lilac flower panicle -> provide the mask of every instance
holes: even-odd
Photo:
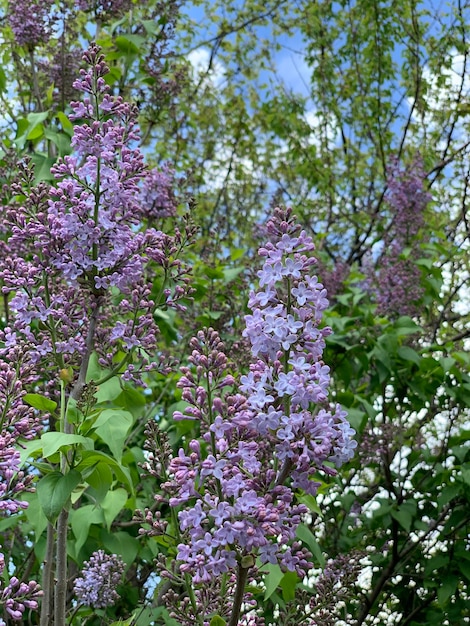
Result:
[[[33,490],[33,476],[25,473],[22,469],[19,448],[23,441],[33,439],[43,429],[35,410],[23,402],[24,386],[35,381],[35,377],[32,372],[31,364],[28,359],[17,347],[1,350],[4,360],[0,360],[0,516],[10,517],[27,508],[29,503],[21,498],[22,493]],[[35,580],[28,583],[22,582],[12,574],[7,582],[4,581],[5,560],[4,555],[0,552],[0,605],[4,606],[5,614],[15,621],[23,621],[25,609],[38,609],[38,598],[43,594]]]
[[[34,610],[38,609],[38,600],[43,594],[38,585],[34,580],[27,583],[20,581],[16,576],[11,576],[7,585],[0,589],[0,605],[4,605],[5,615],[15,622],[24,622],[26,609]],[[5,566],[3,554],[0,553],[0,575],[3,573]]]
[[[104,608],[114,605],[119,598],[116,588],[121,582],[125,567],[123,562],[120,557],[114,554],[108,556],[103,550],[99,550],[93,553],[89,560],[85,562],[80,576],[75,579],[74,586],[74,592],[77,598],[81,603],[94,608]]]
[[[167,503],[177,509],[180,541],[177,556],[177,570],[162,569],[162,576],[190,575],[197,593],[214,582],[221,573],[229,574],[243,562],[253,563],[252,570],[254,577],[256,557],[263,563],[279,564],[282,569],[295,572],[301,579],[312,566],[312,556],[296,538],[296,530],[308,508],[297,500],[298,490],[315,495],[320,484],[314,478],[319,471],[333,476],[337,468],[352,458],[355,448],[354,433],[341,407],[328,405],[329,368],[322,360],[325,338],[331,331],[318,325],[328,302],[323,285],[310,273],[315,261],[310,255],[314,247],[311,240],[295,223],[289,210],[277,209],[266,230],[271,240],[258,251],[265,263],[258,273],[260,289],[251,293],[249,303],[252,313],[246,316],[244,335],[251,344],[252,360],[249,371],[236,381],[218,333],[212,329],[200,330],[190,343],[189,365],[181,368],[182,376],[178,384],[187,408],[174,414],[174,418],[198,420],[202,440],[192,440],[175,455],[170,455],[160,483]],[[137,519],[151,527],[140,532],[152,535],[165,533],[158,516],[148,510]],[[195,618],[188,615],[184,624]]]
[[[401,169],[397,160],[393,161],[387,180],[388,187],[386,201],[391,213],[391,223],[384,238],[384,250],[378,261],[378,274],[371,279],[376,295],[379,314],[412,315],[420,313],[417,304],[424,292],[420,284],[421,274],[420,269],[416,262],[420,255],[420,244],[423,240],[424,212],[432,197],[424,188],[425,174],[422,161],[418,154],[407,169]],[[406,257],[402,254],[407,251]]]
[[[10,0],[8,4],[8,21],[13,31],[16,43],[21,46],[25,45],[33,47],[39,44],[45,43],[49,40],[53,18],[51,12],[54,4],[54,0]]]
[[[87,347],[87,334],[90,326],[96,326],[94,347],[98,351],[100,366],[112,368],[115,355],[121,350],[134,359],[123,374],[123,378],[141,383],[138,373],[158,366],[147,356],[155,352],[158,328],[153,314],[158,306],[184,310],[181,300],[191,292],[187,270],[178,257],[193,232],[189,224],[183,233],[176,229],[172,236],[153,228],[142,228],[148,207],[143,208],[141,194],[148,172],[138,146],[139,136],[136,107],[111,94],[104,78],[109,71],[99,47],[92,43],[82,57],[86,64],[72,88],[84,94],[81,100],[71,103],[71,119],[75,121],[71,154],[59,159],[51,170],[56,179],[56,187],[42,183],[34,187],[34,174],[27,164],[22,167],[19,178],[12,187],[13,194],[27,198],[23,206],[15,201],[0,218],[2,228],[11,233],[7,243],[8,251],[0,276],[3,294],[10,295],[9,307],[13,317],[5,332],[5,342],[9,347],[26,341],[35,362],[49,367],[53,361],[77,367]],[[152,300],[153,277],[159,272],[164,273],[169,286],[163,292],[159,304]],[[164,186],[167,199],[171,198],[169,177]]]

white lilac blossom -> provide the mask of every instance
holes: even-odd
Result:
[[[212,329],[201,331],[191,341],[190,366],[181,368],[183,375],[178,384],[183,389],[182,398],[189,404],[185,410],[174,414],[174,419],[193,419],[199,423],[201,438],[190,441],[187,449],[181,448],[174,457],[152,430],[153,450],[147,468],[168,495],[168,504],[178,512],[180,542],[176,556],[179,568],[160,572],[174,581],[179,576],[190,576],[197,589],[199,584],[207,585],[222,574],[247,571],[255,571],[255,562],[277,564],[302,578],[312,565],[312,557],[296,539],[296,531],[307,508],[297,500],[300,493],[316,494],[319,483],[315,479],[318,473],[335,474],[336,469],[352,457],[356,443],[345,413],[337,403],[332,409],[328,404],[329,368],[321,359],[329,329],[318,327],[328,303],[322,284],[311,274],[313,243],[293,222],[290,211],[278,209],[267,225],[272,240],[258,251],[265,264],[258,274],[260,290],[251,294],[244,335],[251,343],[253,360],[248,373],[235,380],[218,334]],[[148,509],[139,521],[150,525],[149,534],[165,534],[166,526],[159,515]],[[234,605],[240,602],[239,594],[234,592]],[[193,618],[188,614],[187,623]]]
[[[110,555],[106,554],[103,550],[99,550],[93,553],[89,560],[85,562],[80,576],[75,579],[74,586],[74,592],[77,598],[82,604],[98,609],[114,605],[119,598],[116,587],[120,584],[124,570],[124,564],[120,557],[114,554]]]

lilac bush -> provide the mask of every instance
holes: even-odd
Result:
[[[183,375],[178,384],[183,390],[182,397],[188,404],[186,410],[173,414],[176,420],[189,419],[197,422],[200,438],[191,440],[186,450],[181,447],[174,457],[155,427],[150,430],[148,472],[158,479],[165,496],[157,495],[157,502],[167,502],[177,514],[177,566],[163,566],[161,575],[188,587],[190,581],[194,587],[185,606],[172,606],[172,615],[185,624],[193,623],[216,607],[223,617],[230,616],[229,625],[237,625],[242,602],[246,602],[245,585],[248,578],[259,579],[258,568],[264,564],[280,565],[281,570],[295,572],[301,580],[312,566],[312,556],[296,538],[296,530],[309,509],[297,499],[300,493],[315,495],[320,483],[315,479],[319,474],[334,475],[337,468],[352,457],[356,443],[345,413],[338,404],[331,408],[328,402],[329,369],[321,359],[329,328],[319,328],[323,312],[328,305],[324,288],[310,272],[315,261],[310,255],[314,248],[312,241],[296,224],[289,210],[277,209],[267,226],[271,241],[258,251],[265,264],[258,274],[260,290],[252,293],[249,302],[252,314],[246,316],[244,336],[250,341],[253,361],[248,374],[235,378],[218,334],[212,329],[201,331],[191,342],[190,366],[181,368]],[[153,535],[166,534],[168,527],[159,514],[148,509],[139,519],[151,526],[142,532]],[[231,607],[226,604],[226,594],[232,595]]]

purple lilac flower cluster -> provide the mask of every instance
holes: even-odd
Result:
[[[330,380],[329,368],[321,359],[325,345],[324,339],[332,330],[328,328],[319,329],[318,325],[327,306],[326,291],[316,277],[310,275],[310,269],[316,261],[308,254],[315,249],[312,240],[292,221],[290,212],[277,209],[266,227],[276,243],[269,243],[258,251],[265,260],[263,268],[258,274],[261,291],[251,294],[249,305],[254,313],[246,317],[246,329],[243,334],[248,337],[252,346],[252,354],[259,359],[252,365],[250,374],[241,378],[241,389],[247,396],[248,404],[254,413],[253,425],[262,437],[274,435],[276,457],[292,467],[293,487],[299,487],[309,493],[316,494],[316,484],[310,480],[319,467],[328,473],[332,470],[323,464],[328,460],[339,467],[353,456],[356,443],[353,438],[354,432],[346,418],[346,414],[338,404],[332,413],[325,405]],[[316,405],[322,407],[313,413],[311,407]]]
[[[75,579],[74,586],[74,592],[77,598],[82,604],[98,609],[114,605],[119,598],[116,588],[121,582],[124,569],[124,564],[120,557],[114,554],[110,555],[106,554],[103,550],[99,550],[93,553],[89,560],[85,562],[80,576]]]
[[[9,252],[0,276],[4,280],[3,293],[14,293],[8,305],[14,314],[14,323],[5,329],[6,344],[11,347],[24,337],[30,345],[33,358],[37,361],[49,358],[64,364],[74,364],[90,347],[90,328],[96,323],[94,334],[103,366],[109,366],[118,350],[140,355],[139,367],[146,363],[146,355],[155,349],[157,329],[153,316],[156,304],[150,297],[153,273],[158,267],[164,276],[161,305],[180,307],[180,299],[188,294],[189,280],[177,256],[185,244],[185,236],[176,230],[174,237],[153,229],[139,230],[146,211],[141,206],[141,182],[146,176],[142,153],[136,146],[139,139],[135,107],[110,94],[104,77],[109,71],[97,46],[92,44],[83,57],[89,68],[81,70],[81,78],[74,82],[74,88],[86,94],[82,101],[72,103],[72,120],[82,122],[75,126],[72,140],[73,154],[60,160],[51,170],[58,180],[56,188],[42,184],[33,188],[33,171],[23,168],[23,181],[12,190],[19,198],[26,196],[25,204],[14,203],[7,213],[6,230],[12,232],[8,242]],[[132,378],[134,365],[130,363],[126,375]]]
[[[180,572],[191,575],[194,583],[205,583],[237,569],[254,567],[255,561],[276,564],[303,577],[311,566],[311,556],[296,539],[296,530],[308,508],[296,501],[297,490],[315,494],[318,486],[314,476],[318,471],[335,475],[334,465],[339,466],[352,457],[356,443],[345,413],[337,404],[332,412],[327,405],[329,369],[321,360],[325,337],[331,330],[317,327],[327,306],[326,292],[310,271],[315,262],[309,254],[313,249],[312,241],[295,223],[289,210],[277,209],[267,226],[272,240],[258,251],[266,262],[258,274],[261,290],[250,294],[252,314],[247,316],[244,334],[251,341],[253,362],[249,374],[241,376],[239,384],[232,374],[222,342],[214,330],[201,331],[191,341],[190,367],[181,367],[183,375],[178,384],[183,389],[182,398],[189,404],[185,410],[174,414],[175,420],[188,419],[197,420],[202,438],[190,440],[187,450],[180,449],[177,456],[170,458],[167,467],[155,470],[168,478],[161,486],[169,495],[169,505],[178,509],[180,541],[177,556]],[[166,529],[159,516],[148,510],[142,520],[151,525],[150,534],[164,533]],[[232,393],[237,386],[242,393]]]
[[[169,164],[165,164],[161,169],[155,168],[149,171],[143,182],[140,201],[141,199],[142,214],[151,223],[164,218],[176,216],[177,202],[174,192],[175,180],[175,171]]]
[[[50,36],[53,17],[51,13],[54,2],[54,0],[10,0],[8,7],[8,21],[12,29],[17,44],[21,46],[25,45],[31,47],[48,41]]]
[[[424,188],[425,173],[421,159],[418,155],[407,169],[401,169],[397,161],[393,162],[387,181],[388,189],[386,199],[392,215],[392,222],[384,238],[384,251],[378,261],[377,290],[378,312],[382,314],[415,315],[418,313],[417,303],[423,294],[423,290],[420,284],[421,272],[415,261],[419,258],[419,246],[423,239],[420,235],[424,225],[424,212],[432,197]]]

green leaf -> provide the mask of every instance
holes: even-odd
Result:
[[[90,526],[93,524],[103,524],[103,520],[104,518],[102,510],[95,505],[89,504],[70,511],[70,520],[71,526],[75,539],[75,549],[77,554],[86,542],[88,537]]]
[[[417,332],[422,333],[422,328],[414,322],[412,318],[407,316],[402,316],[396,321],[395,326],[395,331],[398,337],[399,336],[417,333]]]
[[[134,420],[133,416],[130,412],[118,409],[107,409],[101,412],[93,427],[95,431],[107,445],[118,462],[121,462],[122,458],[124,444]]]
[[[295,572],[287,571],[284,575],[279,584],[282,590],[282,595],[285,602],[291,601],[295,599],[296,587],[299,580],[298,576]]]
[[[315,537],[309,528],[304,524],[299,524],[298,528],[296,533],[298,538],[302,541],[309,547],[313,554],[316,558],[322,569],[325,565],[325,559],[323,555],[320,547]]]
[[[0,92],[2,92],[6,91],[6,84],[7,86],[6,76],[5,72],[1,66],[0,69]]]
[[[408,532],[411,530],[412,525],[414,517],[417,511],[417,505],[415,501],[408,501],[403,503],[396,508],[391,508],[390,513],[392,517],[398,521],[400,525]]]
[[[112,377],[111,379],[101,384],[96,392],[94,396],[99,403],[103,403],[109,401],[115,400],[122,392],[122,388],[120,382],[120,377]]]
[[[210,626],[226,626],[226,622],[223,618],[218,615],[215,616],[210,619]]]
[[[115,38],[114,42],[117,48],[122,52],[129,54],[138,54],[140,46],[145,42],[145,38],[137,35],[128,34],[125,36],[122,35]]]
[[[18,120],[17,138],[14,140],[20,150],[23,148],[27,140],[32,140],[42,135],[43,129],[42,122],[48,118],[49,112],[44,110],[43,112],[29,113],[26,118],[22,118]]]
[[[47,527],[48,521],[41,507],[38,496],[37,491],[33,492],[29,492],[22,495],[22,499],[27,501],[29,504],[24,514],[34,530],[36,541],[38,541],[44,531]]]
[[[225,268],[223,272],[224,284],[228,284],[234,280],[244,271],[244,267],[238,267],[234,268]]]
[[[27,459],[34,456],[42,450],[42,443],[40,439],[34,439],[34,440],[22,442],[20,453],[21,464],[25,463]]]
[[[319,506],[315,497],[310,494],[306,494],[302,493],[302,494],[297,496],[297,500],[301,503],[306,505],[309,509],[311,511],[319,515],[321,514],[321,510]]]
[[[357,432],[361,430],[367,420],[367,416],[364,410],[359,409],[351,407],[346,409],[348,414],[347,418],[351,425]]]
[[[92,439],[80,435],[57,432],[46,432],[41,437],[41,441],[44,458],[48,458],[57,452],[62,448],[70,448],[74,445],[81,444],[85,449],[89,450],[93,449],[94,443]]]
[[[204,266],[203,270],[207,277],[211,279],[222,279],[224,276],[224,272],[222,268],[220,267],[216,267]]]
[[[66,115],[61,111],[60,111],[56,113],[57,120],[58,119],[59,120],[65,133],[67,133],[71,138],[73,135],[74,131],[74,127],[72,123]]]
[[[127,487],[129,492],[133,494],[133,485],[128,468],[123,466],[112,457],[100,451],[93,450],[91,451],[83,451],[81,457],[81,461],[76,467],[77,471],[84,472],[85,469],[91,467],[96,466],[101,463],[105,464],[109,467],[116,477],[119,480]]]
[[[113,521],[124,507],[128,499],[128,495],[126,490],[122,488],[118,488],[112,491],[109,491],[101,504],[106,524],[109,530]]]
[[[121,555],[125,563],[129,566],[133,564],[139,548],[139,539],[133,537],[126,532],[122,531],[111,533],[103,529],[101,533],[103,543],[105,547],[109,552]]]
[[[458,577],[452,574],[446,574],[446,576],[441,579],[440,585],[437,591],[437,595],[439,603],[441,606],[445,605],[447,601],[455,592],[459,581]]]
[[[100,462],[90,471],[88,476],[86,470],[82,473],[93,491],[94,502],[100,503],[103,500],[112,484],[113,474],[110,467],[106,463]]]
[[[264,600],[269,599],[276,590],[284,574],[279,566],[280,565],[268,563],[267,565],[263,567],[263,570],[267,570],[267,575],[266,573],[264,579],[265,589]]]
[[[57,146],[59,152],[59,156],[63,156],[69,154],[71,151],[71,143],[69,135],[63,132],[57,132],[47,128],[44,131],[44,136],[51,141]]]
[[[470,562],[459,560],[458,562],[458,566],[463,575],[470,581]]]
[[[419,366],[420,364],[421,358],[419,354],[415,350],[408,346],[402,346],[398,349],[397,353],[399,357],[406,361],[411,361],[415,363]]]
[[[32,407],[42,411],[49,412],[53,412],[57,407],[57,403],[54,401],[46,397],[39,394],[33,393],[29,393],[24,395],[22,399],[28,404]]]
[[[65,475],[58,471],[55,471],[41,478],[37,484],[37,493],[41,507],[48,520],[53,523],[69,501],[71,493],[80,482],[82,477],[80,473],[75,470],[71,470]]]
[[[36,153],[31,156],[31,159],[35,166],[34,170],[35,178],[35,182],[50,181],[55,178],[51,172],[51,167],[56,163],[56,159],[40,153]]]

